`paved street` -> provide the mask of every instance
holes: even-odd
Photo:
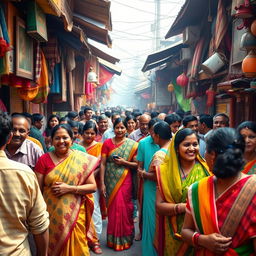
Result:
[[[101,255],[108,256],[116,255],[119,256],[140,256],[141,254],[141,242],[135,241],[131,248],[128,250],[127,250],[120,252],[116,252],[106,246],[106,231],[107,221],[103,221],[103,230],[100,241],[101,243],[101,247],[103,251],[103,254]],[[138,230],[138,223],[136,223],[135,226],[135,234],[137,234]],[[92,252],[91,253],[91,256],[94,256],[97,255]]]

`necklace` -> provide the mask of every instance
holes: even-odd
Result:
[[[181,171],[183,176],[182,179],[186,179],[187,177],[187,176],[184,171],[182,167],[180,165],[180,169]]]

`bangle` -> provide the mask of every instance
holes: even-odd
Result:
[[[194,232],[193,236],[192,237],[192,242],[195,247],[198,247],[200,245],[198,243],[199,237],[201,234],[197,232]]]
[[[78,194],[78,186],[76,186],[75,194]]]
[[[175,204],[174,209],[175,216],[176,215],[178,215],[178,204]]]

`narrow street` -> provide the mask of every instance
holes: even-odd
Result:
[[[104,252],[100,255],[109,256],[115,255],[122,256],[140,256],[141,254],[141,242],[139,241],[134,241],[134,243],[130,249],[128,250],[123,251],[119,252],[115,252],[115,251],[111,249],[106,246],[106,233],[107,221],[103,221],[103,230],[100,241],[101,243],[101,247],[103,251]],[[135,228],[135,234],[137,234],[138,230],[138,223],[136,223]],[[98,255],[91,252],[90,255],[93,256]]]

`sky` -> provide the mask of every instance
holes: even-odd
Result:
[[[110,54],[115,56],[120,59],[119,65],[122,70],[121,76],[115,75],[112,82],[112,87],[116,93],[112,95],[110,103],[111,106],[121,105],[130,106],[136,105],[138,99],[133,92],[135,87],[142,82],[148,80],[148,73],[141,72],[141,69],[148,55],[155,52],[155,30],[154,26],[155,18],[155,11],[156,7],[155,0],[132,0],[128,1],[118,0],[111,0],[111,12],[113,29],[110,33],[113,42],[112,49],[105,50]],[[160,3],[160,40],[164,41],[164,38],[185,0],[158,0]]]

